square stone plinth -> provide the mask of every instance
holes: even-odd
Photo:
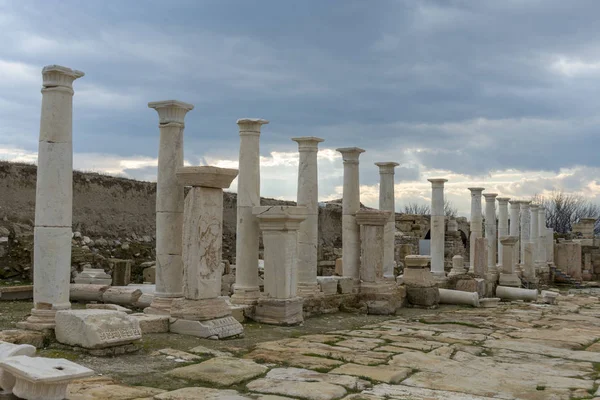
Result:
[[[259,299],[255,312],[254,319],[258,322],[276,325],[295,325],[303,322],[303,299],[299,297],[288,299],[275,299],[263,298]]]
[[[187,299],[177,299],[173,301],[171,309],[171,318],[182,319],[192,321],[207,321],[226,317],[231,315],[231,312],[225,299],[221,297],[210,299],[195,300]]]
[[[430,307],[435,306],[439,304],[439,289],[436,287],[407,287],[407,299],[409,303],[415,306],[426,307]]]

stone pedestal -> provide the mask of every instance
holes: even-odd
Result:
[[[431,271],[432,275],[438,279],[445,279],[444,262],[445,230],[444,199],[444,185],[447,179],[427,179],[432,185],[431,216]]]
[[[18,324],[21,328],[40,330],[55,327],[55,311],[70,309],[69,290],[71,267],[72,209],[72,156],[72,114],[73,82],[85,73],[57,65],[51,65],[42,68],[43,83],[36,192],[33,267],[34,292],[33,307],[30,318]]]
[[[394,314],[402,304],[402,299],[398,292],[396,283],[384,278],[384,253],[385,243],[384,228],[389,220],[390,211],[360,210],[356,213],[356,221],[360,228],[361,239],[360,294],[361,300],[365,302],[369,314]]]
[[[470,236],[469,240],[470,244],[470,265],[469,272],[473,272],[474,266],[475,244],[477,238],[483,237],[483,227],[482,204],[482,192],[486,189],[479,187],[468,188],[471,193],[471,211],[470,232]]]
[[[497,197],[496,199],[498,202],[498,226],[497,230],[498,240],[497,246],[498,256],[498,265],[501,266],[503,265],[503,256],[502,245],[500,239],[501,238],[509,235],[509,226],[508,203],[511,198],[503,197]]]
[[[503,257],[502,256],[503,262],[499,279],[499,284],[503,286],[519,287],[521,286],[521,282],[515,270],[514,257],[515,247],[518,241],[518,237],[514,236],[503,236],[499,238],[502,245]]]
[[[406,289],[408,302],[413,305],[424,307],[431,307],[439,304],[439,291],[434,278],[430,270],[430,256],[414,256],[410,255],[405,257],[404,282]]]
[[[253,212],[257,219],[263,235],[265,269],[264,274],[264,294],[258,301],[254,317],[257,322],[280,325],[294,325],[303,322],[302,307],[303,299],[297,296],[297,259],[298,249],[297,244],[298,230],[301,222],[305,220],[307,211],[306,207],[276,206],[253,207]]]
[[[197,323],[198,330],[194,331],[192,322],[185,324],[185,333],[200,337],[206,337],[205,321],[218,320],[231,318],[231,312],[226,300],[221,296],[221,278],[223,274],[222,251],[223,219],[223,189],[228,188],[239,172],[234,169],[227,169],[208,166],[186,167],[177,169],[177,178],[182,186],[192,186],[185,199],[183,237],[184,286],[183,290],[185,298],[172,301],[171,317]],[[227,322],[226,324],[217,324],[208,334],[222,338],[240,335],[244,330],[239,322],[236,330]]]
[[[176,179],[176,169],[183,167],[183,149],[184,119],[187,113],[195,107],[191,104],[173,100],[148,103],[148,107],[156,110],[159,116],[159,128],[160,132],[156,200],[156,293],[150,307],[144,309],[145,313],[154,314],[169,315],[172,301],[177,298],[183,298],[183,286],[182,235],[183,224],[184,190],[182,185]]]
[[[257,220],[253,213],[253,207],[260,206],[260,153],[259,142],[262,125],[270,123],[263,119],[238,119],[240,141],[237,210],[236,251],[236,280],[234,286],[234,291],[231,301],[235,304],[256,304],[260,295],[258,276],[259,229]]]
[[[529,208],[531,201],[519,201],[520,209],[520,242],[521,262],[522,266],[524,264],[525,256],[525,247],[526,243],[529,243],[530,233],[530,215]]]
[[[298,294],[302,297],[309,297],[321,294],[317,281],[318,241],[318,215],[319,211],[318,200],[318,171],[317,160],[318,144],[324,141],[324,139],[313,137],[299,137],[291,139],[298,143],[299,157],[297,200],[297,205],[306,207],[307,211],[306,219],[301,223],[298,233]]]
[[[520,205],[520,201],[516,200],[511,200],[513,201],[509,201],[509,216],[510,220],[509,229],[509,236],[516,236],[519,240],[515,246],[514,257],[514,263],[517,273],[519,272],[520,256],[520,223],[519,219]]]
[[[355,214],[360,208],[359,164],[359,157],[365,150],[354,147],[349,148],[340,148],[335,149],[342,154],[344,166],[343,191],[342,208],[342,246],[343,276],[350,277],[358,281],[359,277],[360,255],[360,236],[359,227],[356,222],[355,218]]]
[[[452,269],[448,275],[448,277],[450,277],[467,273],[467,271],[464,267],[464,261],[463,257],[459,255],[455,255],[452,259]]]
[[[485,234],[487,242],[487,256],[488,258],[487,263],[488,273],[494,274],[498,273],[497,267],[496,252],[497,243],[496,234],[496,217],[495,200],[498,194],[492,193],[483,194],[486,203],[485,212]]]
[[[384,276],[390,278],[395,278],[394,269],[396,265],[394,258],[395,252],[395,205],[394,182],[394,168],[400,164],[394,162],[379,162],[374,164],[379,167],[380,178],[379,191],[379,209],[382,211],[390,211],[389,218],[384,227],[384,245],[383,254]]]

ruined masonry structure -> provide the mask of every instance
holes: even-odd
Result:
[[[298,143],[299,159],[297,196],[297,205],[306,207],[307,211],[306,219],[300,225],[298,233],[298,286],[299,296],[308,297],[320,294],[320,288],[317,281],[318,243],[318,215],[319,211],[318,198],[318,165],[317,160],[318,144],[325,139],[313,137],[299,137],[291,139]]]
[[[374,164],[379,167],[380,180],[379,189],[379,210],[384,211],[389,211],[389,218],[385,225],[384,229],[383,268],[383,273],[386,278],[395,278],[394,270],[396,266],[394,259],[395,249],[395,205],[394,182],[394,168],[400,164],[393,162],[379,162]]]
[[[355,214],[360,208],[359,166],[359,157],[365,150],[355,147],[349,148],[339,148],[335,150],[342,154],[344,167],[343,189],[342,212],[342,254],[343,276],[353,278],[357,283],[359,278],[360,252],[360,234],[359,227],[356,222]]]
[[[183,276],[182,243],[184,196],[184,190],[177,180],[176,175],[177,169],[183,167],[183,149],[184,119],[186,114],[195,107],[190,104],[174,100],[168,100],[148,103],[148,107],[156,110],[159,116],[159,125],[160,133],[157,184],[156,205],[156,294],[150,306],[143,311],[149,314],[169,315],[173,300],[177,298],[183,298]]]
[[[185,199],[183,240],[184,294],[185,298],[173,300],[170,316],[178,321],[171,321],[170,328],[172,332],[192,335],[205,338],[214,337],[221,339],[241,334],[243,329],[240,323],[232,317],[229,306],[221,294],[221,278],[223,274],[222,258],[223,216],[223,189],[228,188],[239,172],[234,169],[227,169],[208,166],[185,167],[177,169],[177,177],[181,186],[192,186]]]
[[[237,208],[236,251],[236,274],[232,302],[238,304],[256,304],[260,295],[258,276],[259,244],[259,229],[257,220],[252,211],[253,207],[260,206],[260,149],[259,145],[261,126],[270,122],[266,120],[245,118],[237,121],[239,128],[240,142]]]
[[[497,197],[496,199],[498,202],[498,226],[497,230],[498,240],[497,246],[498,256],[498,265],[503,265],[503,256],[501,238],[509,235],[509,226],[508,203],[511,198],[503,197]]]
[[[444,185],[447,179],[427,179],[432,185],[431,212],[431,274],[436,278],[441,279],[445,278],[444,265],[445,226],[444,205]]]
[[[18,326],[22,328],[40,330],[55,327],[55,315],[57,311],[70,309],[69,292],[71,273],[72,206],[73,190],[72,112],[74,91],[72,85],[75,80],[84,76],[83,72],[56,65],[51,65],[43,68],[42,72],[43,80],[36,195],[33,268],[34,282],[34,305],[29,318]]]
[[[487,245],[487,269],[488,273],[497,274],[496,253],[497,242],[496,235],[496,217],[495,200],[498,194],[494,193],[487,193],[483,194],[485,198],[486,205],[485,210],[485,234]]]
[[[470,265],[469,272],[474,272],[475,243],[477,238],[483,237],[483,230],[482,226],[483,222],[482,209],[482,192],[486,189],[479,187],[467,188],[471,193],[471,210],[470,233]]]
[[[264,293],[258,301],[255,312],[254,319],[259,322],[278,325],[294,325],[303,322],[303,299],[297,295],[297,261],[298,249],[297,244],[298,230],[302,221],[306,218],[307,209],[303,207],[281,206],[254,207],[253,212],[258,220],[260,228],[263,234],[263,241],[265,254]]]

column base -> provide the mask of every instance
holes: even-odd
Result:
[[[246,305],[256,305],[260,296],[260,287],[237,287],[234,283],[234,292],[231,297],[231,301],[233,304]]]
[[[192,321],[181,319],[171,319],[169,330],[173,333],[195,336],[196,337],[212,339],[223,339],[243,335],[243,326],[232,316],[227,316],[227,317],[204,321]]]
[[[286,326],[299,324],[303,322],[303,299],[300,297],[295,297],[290,299],[280,299],[262,298],[258,300],[253,319],[258,322],[275,325],[282,325]]]
[[[158,315],[170,315],[173,301],[177,299],[183,299],[183,297],[157,297],[155,296],[151,303],[150,307],[145,308],[144,311],[145,314]]]
[[[371,315],[394,315],[398,309],[402,307],[404,300],[403,292],[400,291],[398,285],[392,281],[382,280],[384,281],[372,282],[362,282],[360,286],[360,300],[366,303],[367,309],[367,313]]]
[[[34,308],[31,311],[31,315],[24,321],[20,322],[16,324],[18,328],[23,329],[39,331],[50,329],[54,329],[56,325],[55,319],[56,311],[58,310],[38,310]]]
[[[521,281],[516,273],[509,274],[501,273],[499,277],[499,285],[503,286],[516,287],[521,287]]]
[[[231,316],[231,310],[225,299],[221,297],[209,299],[198,299],[200,300],[182,298],[174,299],[171,306],[170,314],[172,318],[188,320],[189,321],[201,321],[212,320]]]
[[[316,281],[315,283],[297,283],[297,296],[304,298],[311,298],[316,297],[323,296],[323,291],[322,293],[319,285]]]
[[[448,277],[449,278],[455,276],[467,274],[468,271],[464,268],[460,269],[454,269],[454,268],[449,272]]]

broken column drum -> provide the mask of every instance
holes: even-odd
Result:
[[[335,150],[342,154],[344,167],[343,189],[342,210],[342,254],[343,276],[352,278],[358,281],[359,277],[360,253],[360,236],[359,227],[356,222],[355,214],[360,208],[359,164],[359,157],[365,150],[355,147],[349,148],[339,148]]]
[[[303,297],[320,294],[320,289],[317,281],[318,243],[318,216],[319,212],[318,197],[318,164],[317,160],[318,146],[324,139],[313,137],[299,137],[291,139],[298,143],[299,159],[297,196],[297,205],[306,207],[307,211],[306,219],[300,225],[298,233],[298,293]]]
[[[73,106],[73,82],[84,75],[83,72],[56,65],[52,65],[42,68],[43,81],[36,192],[33,261],[34,296],[31,316],[19,327],[38,330],[55,327],[55,311],[70,309],[69,288],[71,273],[72,206],[73,188],[72,114]]]
[[[482,192],[486,189],[478,187],[473,188],[468,188],[471,193],[471,211],[470,232],[470,236],[469,240],[470,244],[470,265],[469,272],[473,272],[475,248],[475,242],[477,238],[483,237],[483,232],[482,199],[481,200]]]
[[[260,295],[258,271],[259,249],[259,229],[257,220],[252,211],[253,207],[260,206],[260,149],[259,145],[261,126],[270,122],[263,119],[246,119],[238,119],[240,142],[238,188],[237,205],[236,254],[236,274],[232,302],[238,304],[256,304]]]
[[[431,214],[431,272],[435,278],[445,278],[444,265],[445,230],[444,199],[444,185],[447,179],[427,179],[432,185]]]
[[[379,167],[380,178],[379,193],[379,210],[390,212],[389,218],[384,227],[384,247],[383,252],[384,262],[384,277],[394,278],[394,271],[396,264],[394,260],[395,240],[395,205],[394,182],[394,168],[400,164],[393,162],[379,162],[374,164]]]
[[[258,301],[253,319],[259,322],[278,325],[293,325],[303,322],[303,299],[297,296],[297,257],[298,249],[297,244],[298,230],[302,221],[306,218],[307,207],[277,206],[261,206],[252,208],[257,219],[263,236],[265,266],[264,271],[264,293]]]
[[[176,175],[177,168],[183,167],[183,149],[184,119],[186,114],[195,107],[190,104],[174,100],[168,100],[148,103],[148,107],[156,110],[159,116],[159,125],[160,133],[156,201],[156,293],[150,307],[145,309],[145,313],[169,315],[173,299],[183,297],[183,279],[182,240],[184,198],[184,190],[177,180]]]
[[[486,202],[485,215],[485,233],[486,237],[488,261],[487,263],[488,273],[497,273],[496,252],[497,243],[496,234],[496,219],[495,200],[498,194],[492,193],[483,194]]]
[[[503,253],[502,252],[502,245],[500,241],[501,237],[509,235],[509,226],[508,203],[511,198],[503,197],[497,197],[496,199],[498,202],[498,224],[497,233],[498,239],[497,243],[498,261],[498,265],[503,265],[502,262]]]
[[[421,256],[407,255],[405,258],[404,281],[406,288],[407,299],[409,303],[417,306],[428,307],[438,305],[440,296],[438,288],[435,279],[431,273],[430,268],[431,256]]]
[[[522,282],[519,278],[515,269],[514,256],[514,252],[517,251],[516,246],[518,240],[518,236],[504,236],[499,238],[502,245],[503,257],[503,263],[501,267],[501,272],[499,278],[499,284],[503,286],[520,287]]]
[[[171,323],[171,332],[188,334],[200,337],[216,337],[220,339],[238,335],[244,332],[241,324],[232,317],[229,306],[221,294],[221,278],[223,274],[222,253],[223,219],[223,189],[228,188],[238,174],[238,170],[204,166],[198,167],[185,167],[177,169],[177,178],[182,186],[192,186],[185,199],[183,241],[184,287],[184,298],[173,301],[171,311],[171,317],[181,319]]]
[[[524,264],[525,256],[525,244],[529,242],[530,234],[530,215],[529,208],[531,201],[520,201],[520,237],[521,263]]]

